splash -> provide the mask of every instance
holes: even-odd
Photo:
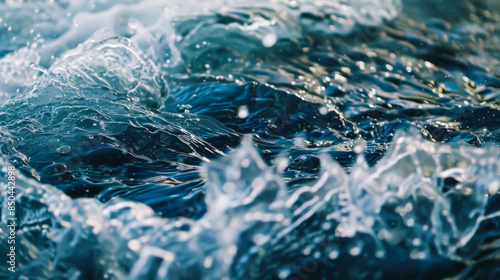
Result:
[[[318,274],[329,267],[337,267],[337,274],[350,273],[338,268],[347,259],[375,258],[381,263],[403,258],[408,262],[431,263],[439,259],[465,263],[472,261],[477,253],[464,253],[464,249],[475,243],[481,225],[498,219],[498,212],[486,214],[487,201],[497,194],[500,183],[500,153],[496,147],[478,149],[462,145],[452,146],[416,139],[413,132],[397,136],[386,155],[373,167],[368,167],[360,154],[351,173],[347,174],[340,165],[326,158],[322,159],[322,170],[316,182],[289,191],[279,173],[280,167],[270,168],[261,159],[250,139],[246,139],[241,147],[227,157],[204,165],[202,173],[205,178],[207,213],[199,220],[161,218],[143,204],[117,199],[101,204],[94,199],[84,198],[73,200],[52,186],[40,184],[21,175],[18,180],[19,230],[24,265],[18,275],[37,275],[48,278],[97,277],[139,279],[150,277],[157,279],[202,279],[266,279],[296,277],[302,268],[295,263],[305,259],[315,264]],[[368,264],[359,266],[355,277],[364,279],[381,269]],[[381,278],[395,271],[395,266],[377,274]],[[3,162],[2,173],[5,177],[6,166]],[[4,200],[2,213],[6,213],[6,204]]]
[[[129,1],[7,1],[0,3],[0,123],[1,183],[5,184],[7,165],[18,169],[19,236],[19,271],[13,276],[0,269],[0,277],[39,279],[474,279],[498,276],[499,149],[500,138],[499,71],[498,40],[498,4],[491,1],[443,1],[432,11],[409,0],[253,1]],[[2,194],[2,220],[6,215],[6,201]],[[7,230],[2,222],[0,237],[6,238]],[[453,3],[457,13],[445,13]]]

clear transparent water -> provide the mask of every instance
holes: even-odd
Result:
[[[500,33],[500,5],[494,1],[367,0],[291,1],[150,1],[94,1],[5,1],[0,3],[0,144],[2,156],[0,176],[5,189],[8,165],[17,167],[17,272],[13,274],[1,266],[0,277],[18,279],[496,279],[500,274],[498,267],[499,250],[500,124]],[[2,221],[6,220],[6,195],[2,195]],[[0,236],[6,240],[8,231],[3,221]],[[8,242],[1,242],[0,248],[7,253]]]

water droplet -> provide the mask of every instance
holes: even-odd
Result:
[[[133,239],[129,241],[128,242],[127,244],[128,246],[131,250],[136,252],[140,250],[141,245],[140,241],[136,240],[137,239]]]
[[[212,256],[207,256],[204,260],[203,264],[205,268],[210,268],[212,266],[213,262],[213,260],[214,260]]]
[[[499,191],[500,185],[499,181],[494,181],[489,185],[488,190],[488,192],[491,196],[492,195]]]
[[[321,107],[319,110],[320,114],[322,115],[326,115],[328,113],[328,109],[325,107]]]
[[[322,225],[323,230],[324,230],[326,231],[331,229],[332,228],[332,224],[328,222],[324,223]]]
[[[335,259],[339,256],[339,252],[337,248],[334,248],[328,255],[329,258],[331,259]]]
[[[249,115],[248,108],[246,106],[242,106],[240,107],[239,108],[238,113],[238,117],[241,118],[245,118]]]
[[[350,249],[349,252],[352,256],[358,256],[361,252],[361,248],[359,247],[354,247]]]
[[[56,154],[59,155],[67,155],[71,154],[71,147],[66,145],[64,146],[62,146],[56,149]]]
[[[280,269],[279,274],[278,272],[278,277],[281,279],[287,279],[287,276],[288,278],[291,272],[290,269]]]
[[[385,256],[385,252],[381,250],[378,250],[375,254],[376,257],[379,258],[383,258]]]
[[[268,48],[274,46],[277,41],[277,35],[273,32],[274,33],[270,33],[265,36],[264,37],[262,41],[263,46]]]

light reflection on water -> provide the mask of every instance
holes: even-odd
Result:
[[[18,181],[19,231],[17,275],[0,270],[1,276],[34,279],[441,279],[447,277],[484,279],[498,275],[498,211],[500,119],[499,6],[495,1],[420,1],[406,0],[254,1],[250,4],[242,1],[184,1],[69,2],[61,1],[0,2],[0,144],[4,167],[11,163],[20,171]],[[9,232],[2,227],[2,239]]]

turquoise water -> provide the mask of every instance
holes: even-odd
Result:
[[[500,137],[500,5],[495,1],[365,0],[277,1],[129,1],[0,1],[0,140],[2,191],[0,261],[8,262],[8,166],[16,168],[16,273],[1,265],[1,279],[428,279],[495,279],[499,277]]]

